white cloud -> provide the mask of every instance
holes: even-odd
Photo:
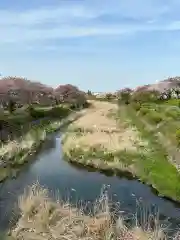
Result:
[[[160,0],[161,4],[157,4],[157,1],[153,0],[134,0],[120,1],[114,0],[110,1],[104,0],[104,3],[99,1],[95,6],[83,4],[83,0],[79,5],[64,5],[54,6],[47,8],[43,7],[39,9],[34,9],[22,12],[3,10],[0,11],[0,23],[1,33],[0,44],[11,43],[20,43],[39,42],[50,39],[58,39],[91,36],[103,36],[120,35],[131,34],[139,32],[156,31],[169,31],[180,30],[180,20],[174,20],[172,16],[168,21],[162,21],[167,14],[172,14],[175,9],[177,2],[174,1],[172,5],[166,5]],[[138,18],[143,20],[138,23],[128,23],[119,21],[109,24],[108,23],[104,24],[98,22],[98,18],[104,14],[108,14],[113,17],[115,14],[123,17]],[[51,27],[47,25],[51,23]]]
[[[27,11],[21,12],[17,12],[5,10],[1,10],[0,13],[0,26],[34,26],[37,24],[44,24],[48,22],[61,23],[72,21],[78,18],[83,20],[88,19],[94,18],[97,16],[95,12],[90,11],[86,9],[82,6],[78,6],[78,7],[73,6],[71,7],[54,7],[35,9]]]

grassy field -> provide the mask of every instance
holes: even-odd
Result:
[[[133,173],[131,174],[140,179],[141,181],[150,185],[158,191],[160,195],[168,197],[175,200],[180,200],[180,175],[169,154],[166,147],[159,141],[159,138],[153,124],[147,124],[144,117],[140,117],[140,113],[135,111],[131,105],[122,105],[119,109],[116,104],[105,102],[101,102],[93,101],[93,107],[87,110],[82,117],[69,126],[62,140],[64,154],[67,160],[73,162],[77,162],[85,166],[91,166],[101,170],[127,171]]]
[[[180,115],[179,100],[177,99],[171,99],[171,100],[163,102],[159,104],[149,103],[143,104],[139,110],[138,108],[138,110],[133,108],[131,111],[136,110],[136,114],[144,123],[149,130],[151,129],[154,134],[156,134],[160,142],[164,147],[167,151],[169,155],[169,157],[174,165],[179,171],[180,167],[180,153],[179,149],[180,145],[180,128],[179,123],[180,119]]]
[[[84,211],[86,203],[82,204],[80,209],[73,207],[69,202],[65,202],[60,199],[56,201],[51,200],[47,190],[40,187],[38,183],[30,187],[29,187],[19,199],[18,205],[20,212],[20,218],[16,225],[11,229],[10,234],[13,240],[23,240],[21,239],[30,240],[55,240],[59,239],[66,240],[141,240],[158,240],[169,239],[163,231],[158,220],[147,215],[145,211],[141,210],[141,218],[137,219],[136,215],[133,217],[134,221],[131,226],[127,226],[121,213],[118,204],[112,212],[111,209],[111,203],[108,198],[108,195],[104,190],[100,196],[94,203],[91,210],[85,214]],[[170,239],[179,239],[179,233]]]
[[[147,125],[143,118],[138,115],[132,108],[131,106],[126,106],[119,110],[120,117],[122,117],[122,112],[126,114],[126,118],[129,119],[129,124],[132,126],[136,126],[143,139],[149,140],[148,141],[149,154],[147,154],[145,159],[139,162],[141,167],[138,174],[143,182],[151,184],[161,195],[169,197],[175,200],[180,200],[180,186],[179,188],[180,175],[177,168],[173,163],[172,158],[166,146],[160,141],[160,137],[157,133],[157,129],[151,127],[149,124]]]

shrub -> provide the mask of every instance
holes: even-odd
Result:
[[[140,109],[140,113],[143,115],[145,115],[149,113],[150,109],[149,109],[146,107],[141,107]]]
[[[163,119],[160,113],[157,112],[153,110],[150,110],[148,114],[147,115],[148,119],[153,123],[156,124],[160,123]]]
[[[74,104],[70,104],[70,108],[71,110],[75,110],[76,109],[76,105]]]
[[[8,106],[9,112],[10,114],[14,112],[16,108],[16,103],[12,100],[10,100]]]
[[[45,113],[43,110],[35,109],[34,110],[33,106],[29,106],[28,108],[30,116],[35,119],[44,118],[46,114]]]
[[[118,92],[118,100],[119,104],[122,102],[126,104],[129,104],[130,103],[132,90],[129,88],[124,88],[126,89],[122,89],[122,90]]]
[[[172,118],[172,119],[176,120],[180,119],[180,111],[177,109],[171,109],[167,111],[166,114],[167,116]]]
[[[169,99],[165,101],[164,100],[164,104],[171,106],[175,106],[179,107],[180,105],[180,99]]]
[[[87,108],[91,106],[91,103],[87,101],[83,104],[84,109],[85,108]]]
[[[51,117],[55,118],[59,118],[66,117],[69,113],[69,109],[68,108],[60,107],[56,107],[52,108],[49,112],[50,113],[46,113]]]
[[[137,111],[139,111],[141,107],[141,104],[137,102],[132,102],[131,104],[134,110],[135,109]]]
[[[39,109],[35,109],[31,106],[30,105],[29,110],[30,116],[35,119],[46,118],[44,117],[55,118],[61,118],[66,117],[69,113],[70,110],[68,108],[62,107],[58,107],[56,106],[52,108],[47,110]]]
[[[176,132],[176,139],[178,143],[179,146],[180,144],[180,129],[177,129]]]
[[[159,93],[155,91],[137,91],[133,93],[132,97],[132,101],[138,102],[142,104],[144,103],[151,102],[157,102],[158,100]]]

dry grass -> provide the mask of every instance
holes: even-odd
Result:
[[[0,147],[0,162],[1,164],[1,160],[6,161],[11,160],[15,157],[22,152],[24,152],[26,156],[27,155],[31,153],[41,141],[44,141],[47,137],[48,133],[55,131],[65,124],[74,120],[78,118],[82,114],[77,113],[73,114],[72,114],[66,118],[61,120],[53,121],[47,124],[48,125],[40,126],[39,128],[30,130],[28,133],[20,138],[13,141],[9,141],[8,143],[4,144]]]
[[[131,130],[129,129],[124,133],[116,133],[109,134],[105,132],[101,132],[85,133],[84,135],[80,136],[73,134],[75,135],[71,134],[68,139],[67,137],[66,146],[69,148],[73,148],[76,146],[83,146],[87,148],[94,146],[101,146],[106,149],[113,152],[116,151],[125,149],[132,150],[136,150],[136,147],[134,139],[131,134],[135,133]],[[123,137],[124,134],[126,135],[126,141]]]
[[[86,110],[85,114],[71,125],[69,126],[70,134],[66,139],[65,143],[68,149],[74,148],[77,145],[89,147],[96,146],[98,145],[102,147],[111,151],[117,151],[125,149],[130,150],[136,150],[137,145],[142,144],[142,140],[139,137],[139,135],[135,128],[131,127],[127,127],[124,123],[117,122],[115,118],[108,117],[108,114],[112,111],[117,111],[117,105],[107,102],[102,102],[92,101],[93,108]],[[73,129],[79,128],[83,130],[85,134],[77,135],[75,130],[73,134]],[[68,128],[67,131],[68,133]]]
[[[164,234],[157,221],[154,220],[155,226],[152,230],[149,223],[144,226],[137,225],[131,228],[127,228],[121,216],[116,216],[110,212],[110,202],[109,204],[107,193],[103,193],[97,201],[95,202],[93,211],[88,214],[84,214],[83,207],[79,209],[72,207],[68,202],[64,202],[61,200],[53,201],[49,198],[47,190],[40,187],[37,183],[25,191],[24,195],[19,198],[19,205],[21,216],[16,226],[10,231],[15,240],[23,240],[21,239],[30,240],[71,240],[143,240],[163,240],[167,239]],[[173,238],[178,240],[178,234],[177,238]]]
[[[24,136],[23,136],[19,139],[12,141],[10,141],[6,144],[2,145],[2,146],[0,149],[0,158],[7,161],[12,159],[20,153],[22,152],[26,152],[27,153],[33,149],[35,145],[41,141],[43,141],[46,139],[47,135],[47,131],[46,127],[40,129],[32,130]],[[55,121],[57,122],[53,122],[48,125],[48,129],[56,130],[59,126],[60,127],[61,122],[59,121]]]
[[[132,173],[136,172],[133,162],[127,161],[128,160],[121,162],[122,158],[126,159],[129,157],[133,161],[139,152],[139,149],[141,149],[141,154],[145,149],[148,143],[141,139],[138,131],[133,127],[129,125],[124,121],[120,122],[119,119],[117,121],[115,117],[110,115],[116,114],[118,109],[117,105],[112,103],[106,102],[91,101],[92,107],[83,112],[83,115],[79,119],[69,126],[67,130],[62,139],[62,147],[64,154],[67,158],[67,160],[76,161],[84,165],[88,165],[100,169],[109,169],[130,171]],[[113,154],[113,158],[107,156]],[[119,154],[120,158],[115,155]],[[139,148],[142,146],[145,148]]]
[[[111,111],[116,111],[117,109],[117,105],[115,104],[110,103],[106,102],[91,101],[91,102],[93,106],[92,108],[87,109],[85,114],[74,123],[75,127],[87,128],[91,128],[95,130],[109,130],[116,130],[117,128],[116,120],[115,122],[114,119],[110,118],[107,117],[107,114]]]

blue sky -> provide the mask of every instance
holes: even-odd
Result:
[[[69,83],[74,84],[85,90],[90,89],[94,91],[111,91],[126,87],[133,87],[143,84],[152,83],[157,80],[161,80],[169,76],[175,76],[180,75],[180,13],[179,15],[180,4],[180,0],[62,0],[33,0],[29,1],[21,0],[0,0],[0,28],[1,32],[0,43],[0,70],[3,75],[23,76],[33,80],[37,80],[49,85],[56,86],[60,84]]]

